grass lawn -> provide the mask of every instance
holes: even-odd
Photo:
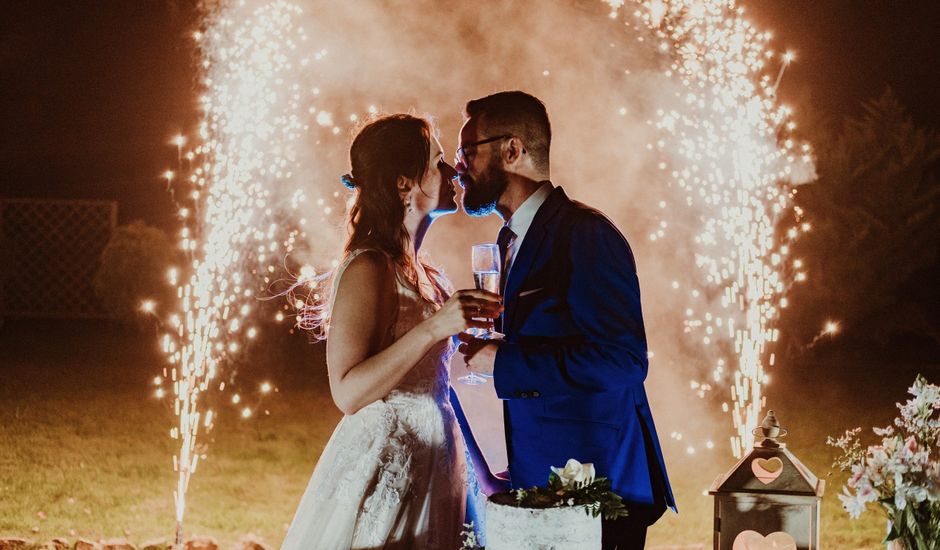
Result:
[[[162,364],[155,339],[94,324],[67,329],[51,324],[8,323],[0,332],[0,533],[40,541],[57,536],[99,538],[125,537],[138,544],[150,539],[172,537],[174,530],[172,456],[176,447],[167,434],[176,420],[167,404],[152,397],[151,380]],[[251,419],[242,420],[233,406],[217,406],[216,430],[201,440],[209,443],[206,461],[201,461],[189,487],[185,534],[210,535],[226,546],[251,533],[273,547],[279,545],[318,456],[340,416],[329,397],[318,349],[291,341],[281,352],[246,359],[236,382],[249,403],[257,382],[272,374],[279,391],[264,401]],[[917,368],[899,366],[891,376],[861,375],[848,379],[841,391],[819,381],[828,379],[825,368],[808,371],[783,420],[794,432],[787,445],[821,478],[829,472],[833,454],[825,445],[825,437],[849,427],[887,424],[894,415],[894,401],[902,401]],[[681,510],[678,516],[670,512],[651,529],[648,547],[675,545],[711,547],[713,500],[702,493],[719,473],[734,464],[729,455],[725,466],[704,465],[664,440],[670,472]],[[886,524],[883,516],[871,511],[858,521],[850,521],[836,498],[844,478],[836,474],[829,479],[822,514],[822,547],[839,549],[878,548]],[[253,361],[275,364],[284,359],[282,367],[253,367]],[[935,383],[936,367],[919,368]]]

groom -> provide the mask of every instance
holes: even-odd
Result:
[[[499,93],[467,102],[455,169],[464,188],[463,207],[471,216],[484,216],[496,211],[505,222],[497,241],[503,254],[502,287],[505,309],[495,328],[506,335],[503,341],[478,340],[462,334],[460,350],[470,371],[493,376],[497,396],[503,400],[511,488],[545,485],[551,466],[563,466],[569,458],[593,463],[599,476],[610,477],[613,491],[622,496],[630,516],[603,523],[603,548],[635,549],[644,547],[647,529],[669,506],[676,509],[644,387],[648,367],[647,350],[634,257],[624,237],[605,215],[571,199],[550,181],[549,153],[552,129],[544,106],[536,97],[517,91]]]

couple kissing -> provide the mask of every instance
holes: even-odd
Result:
[[[484,493],[542,485],[552,465],[564,464],[570,458],[592,463],[624,500],[630,516],[603,522],[603,548],[643,548],[648,527],[675,504],[644,386],[648,368],[647,347],[634,256],[624,236],[601,212],[572,200],[550,178],[551,127],[544,103],[527,93],[510,90],[467,102],[454,164],[450,165],[429,121],[400,113],[369,121],[355,136],[349,154],[351,169],[341,180],[355,193],[347,212],[348,238],[338,267],[332,272],[330,295],[306,317],[308,327],[326,340],[331,397],[344,414],[321,455],[283,543],[282,549],[456,549],[466,517],[481,518],[467,487],[481,487]],[[505,222],[496,239],[499,252],[499,293],[478,289],[455,290],[442,273],[419,257],[419,250],[436,217],[458,211],[454,180],[463,188],[463,209],[471,216],[499,215]],[[470,372],[490,377],[503,407],[509,467],[504,473],[491,474],[450,386],[450,360],[464,361]],[[502,338],[471,336],[493,328]]]

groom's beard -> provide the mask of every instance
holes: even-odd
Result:
[[[479,178],[473,179],[465,175],[460,176],[464,191],[462,202],[466,213],[471,216],[478,217],[486,216],[492,213],[499,198],[505,190],[508,184],[508,178],[506,172],[497,166],[498,158],[493,158]]]

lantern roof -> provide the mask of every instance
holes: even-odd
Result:
[[[770,411],[760,426],[754,431],[755,435],[763,437],[730,471],[719,476],[711,486],[708,494],[747,493],[771,494],[822,497],[826,481],[820,480],[789,451],[783,443],[778,443],[776,439],[786,434],[786,430],[779,427],[774,412]]]

